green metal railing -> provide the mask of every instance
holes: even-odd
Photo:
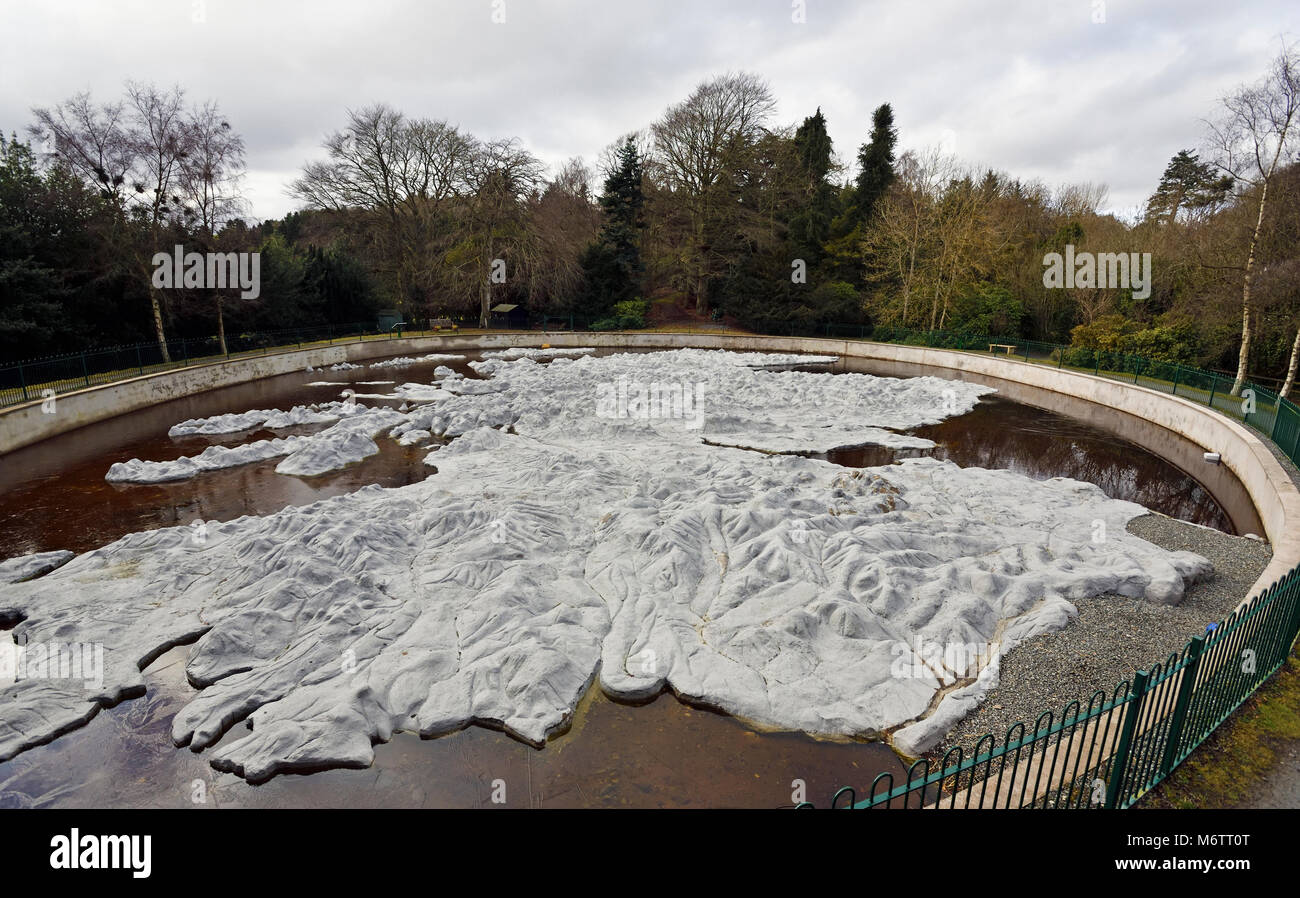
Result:
[[[1164,779],[1288,659],[1300,629],[1300,570],[1298,566],[1260,595],[1244,603],[1225,620],[1190,640],[1184,649],[1108,691],[1095,691],[1085,710],[1077,700],[1067,705],[1059,717],[1047,711],[1038,718],[1031,733],[1023,722],[1010,726],[1000,744],[991,733],[982,737],[969,758],[960,746],[950,749],[932,772],[930,760],[920,759],[909,767],[905,783],[895,785],[892,773],[878,774],[861,800],[852,786],[839,790],[830,802],[835,808],[1128,808]]]
[[[366,322],[257,332],[227,332],[224,351],[218,336],[167,340],[165,356],[158,341],[89,349],[78,352],[0,364],[0,408],[43,399],[49,396],[186,366],[312,346],[366,340],[396,339],[412,335],[413,325],[402,322],[385,329],[372,322]],[[459,328],[476,327],[478,319],[454,315],[449,319]]]
[[[401,330],[381,330],[372,322],[251,333],[227,332],[224,350],[217,336],[168,340],[166,356],[158,341],[100,348],[0,365],[0,408],[68,392],[195,364],[238,358],[313,345],[321,345],[360,340],[402,337]]]

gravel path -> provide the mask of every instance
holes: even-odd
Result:
[[[1085,707],[1094,690],[1105,688],[1108,693],[1137,670],[1163,660],[1172,652],[1181,652],[1188,639],[1225,617],[1246,595],[1273,555],[1268,543],[1229,535],[1153,513],[1133,519],[1128,531],[1166,549],[1194,551],[1212,561],[1216,575],[1189,588],[1181,605],[1171,607],[1109,594],[1077,602],[1079,616],[1064,629],[1028,640],[1002,657],[999,684],[974,713],[968,715],[928,757],[937,757],[958,744],[968,753],[983,734],[992,732],[1000,743],[1009,726],[1023,720],[1031,731],[1037,715],[1049,709],[1057,713],[1069,702],[1078,698]]]

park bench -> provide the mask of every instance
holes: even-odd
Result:
[[[988,352],[994,352],[995,349],[1005,349],[1008,356],[1012,355],[1016,348],[1015,344],[1002,344],[990,343]]]
[[[430,325],[433,330],[437,331],[445,328],[455,330],[459,328],[450,318],[435,318],[430,321]]]

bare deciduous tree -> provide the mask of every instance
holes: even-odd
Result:
[[[1231,391],[1232,395],[1239,395],[1248,373],[1254,312],[1251,292],[1257,252],[1263,228],[1270,187],[1282,158],[1296,140],[1297,117],[1300,112],[1300,60],[1295,45],[1285,46],[1273,61],[1269,72],[1256,84],[1243,87],[1223,99],[1220,117],[1208,125],[1217,166],[1245,189],[1257,188],[1257,212],[1244,266],[1241,307],[1242,331],[1237,373]]]
[[[182,217],[187,227],[196,232],[205,249],[212,249],[215,236],[220,226],[240,213],[245,205],[238,188],[244,173],[244,142],[221,114],[217,104],[209,102],[195,107],[187,118],[189,152],[182,161],[177,179]],[[209,284],[205,292],[210,292],[216,307],[219,346],[223,355],[227,353],[222,291]]]
[[[379,104],[350,112],[348,127],[327,137],[323,143],[329,158],[305,165],[303,173],[292,185],[290,193],[316,209],[361,212],[376,236],[383,258],[396,286],[399,310],[416,294],[422,295],[426,306],[439,274],[435,261],[447,248],[444,241],[454,202],[472,191],[470,181],[477,150],[475,139],[444,122],[424,119],[410,120],[393,108]]]
[[[102,194],[119,205],[123,205],[126,181],[135,162],[132,142],[122,103],[95,104],[88,93],[83,92],[54,107],[32,109],[36,122],[30,129],[34,136],[45,143],[48,154],[55,156],[81,178],[99,188]]]
[[[151,259],[159,247],[165,223],[180,212],[181,204],[175,189],[181,166],[191,150],[191,132],[185,120],[184,92],[179,86],[166,91],[149,84],[127,82],[127,102],[95,104],[85,92],[53,107],[32,110],[36,120],[31,130],[37,138],[52,145],[52,151],[78,175],[99,187],[103,195],[117,207],[125,235],[127,214],[133,212],[142,217],[150,235],[144,252],[130,251],[136,271],[147,283],[156,336],[163,361],[169,361],[160,292],[152,286]]]
[[[532,238],[523,242],[519,264],[530,304],[535,308],[541,305],[554,309],[562,306],[558,299],[575,296],[584,279],[580,261],[583,251],[598,236],[600,213],[594,199],[591,185],[593,174],[580,159],[576,158],[568,161],[542,191],[528,199],[528,227]]]
[[[540,161],[513,139],[484,142],[478,145],[468,168],[468,188],[462,225],[463,240],[449,257],[460,274],[478,287],[480,326],[487,326],[493,299],[494,275],[499,264],[509,266],[508,255],[520,261],[532,236],[527,226],[525,202],[541,183],[544,169]]]
[[[724,75],[700,84],[686,100],[669,108],[663,117],[653,125],[654,152],[650,159],[664,186],[682,203],[689,219],[692,241],[684,256],[693,269],[691,278],[697,313],[707,311],[707,287],[711,272],[708,235],[719,217],[731,211],[720,194],[725,193],[724,179],[737,158],[757,140],[776,104],[765,80],[744,72]]]

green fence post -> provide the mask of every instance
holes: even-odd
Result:
[[[143,374],[143,367],[141,349],[138,343],[136,346],[137,358],[137,363],[138,369],[140,374]]]
[[[17,367],[24,401],[28,401],[29,398],[23,365],[20,361]]]
[[[80,357],[83,370],[83,374],[86,386],[90,386],[90,381],[84,352],[81,352]]]
[[[1168,775],[1178,761],[1178,748],[1185,722],[1187,710],[1196,685],[1196,679],[1205,642],[1204,634],[1192,638],[1187,664],[1183,671],[1175,706],[1167,735],[1167,740],[1158,775],[1162,779]]]
[[[182,341],[182,348],[184,359],[185,365],[188,365],[188,340],[184,339]]]
[[[1145,671],[1140,670],[1135,673],[1128,699],[1128,706],[1122,727],[1119,743],[1112,759],[1105,808],[1116,809],[1120,797],[1121,787],[1126,775],[1133,734],[1142,709],[1143,699],[1146,695],[1149,674]]]
[[[1176,396],[1181,374],[1181,365],[1175,365],[1175,378],[1174,376],[1172,395]]]
[[[1209,399],[1207,405],[1212,408],[1216,390],[1218,378],[1217,375],[1211,374],[1211,389]]]
[[[1286,644],[1289,649],[1300,635],[1300,583],[1296,582],[1300,574],[1293,570],[1289,578],[1290,582],[1289,587],[1292,591],[1292,619],[1287,631],[1290,641]],[[1284,658],[1290,654],[1286,651],[1282,653]]]

